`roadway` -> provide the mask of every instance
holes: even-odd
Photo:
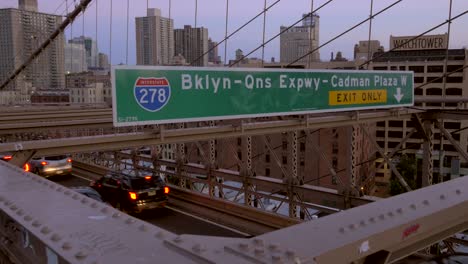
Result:
[[[181,211],[177,209],[173,208],[169,204],[169,206],[135,216],[140,219],[164,229],[168,231],[179,235],[186,234],[211,236],[234,237],[240,238],[242,237],[246,237],[246,234],[227,228],[213,222],[206,220],[200,218]],[[67,187],[82,186],[88,186],[90,181],[79,177],[71,176],[69,177],[60,177],[50,178],[55,182]]]

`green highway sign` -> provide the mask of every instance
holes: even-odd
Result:
[[[413,106],[414,98],[413,72],[391,71],[360,71],[326,70],[268,69],[257,69],[239,68],[233,69],[217,68],[144,66],[113,66],[111,75],[113,95],[113,117],[115,126],[122,126],[215,120],[315,113],[409,106]]]

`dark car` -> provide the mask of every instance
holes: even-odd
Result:
[[[99,193],[94,189],[88,186],[79,186],[75,187],[70,187],[71,190],[75,191],[84,195],[90,198],[100,202],[104,202],[103,201]]]
[[[110,204],[116,208],[125,212],[132,213],[138,213],[144,210],[152,209],[160,207],[164,207],[168,200],[167,196],[169,192],[169,188],[160,176],[136,176],[115,172],[111,172],[90,184],[95,190],[100,194],[104,201]]]

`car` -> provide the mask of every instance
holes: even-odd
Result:
[[[11,153],[0,153],[0,160],[2,160],[7,162],[11,160],[13,156],[12,155]]]
[[[65,155],[55,155],[57,156],[52,156],[36,157],[32,158],[29,162],[29,170],[33,173],[46,177],[57,175],[70,175],[72,172],[72,159]]]
[[[105,175],[90,184],[90,186],[98,192],[102,196],[103,200],[121,211],[129,213],[137,213],[165,206],[168,200],[169,188],[160,176],[136,176],[120,172],[115,172],[111,171]]]
[[[84,195],[90,198],[100,202],[103,202],[103,200],[101,196],[97,191],[92,188],[88,186],[76,186],[74,187],[70,187],[71,190],[75,191]]]

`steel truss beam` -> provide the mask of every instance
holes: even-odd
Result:
[[[143,132],[123,133],[73,138],[66,138],[36,141],[27,141],[16,143],[6,143],[0,144],[0,152],[16,151],[15,144],[21,144],[23,150],[28,150],[33,149],[38,151],[38,155],[42,155],[59,154],[81,152],[104,151],[153,145],[198,141],[245,136],[262,135],[282,132],[341,126],[392,119],[396,117],[404,118],[421,111],[408,109],[401,109],[394,112],[389,111],[361,113],[357,116],[346,114],[340,115],[326,116],[292,120],[287,120],[260,122],[244,123],[240,126],[232,125],[223,125],[194,128],[189,128],[167,129],[158,132],[150,131]]]
[[[305,263],[318,263],[383,263],[395,261],[461,231],[468,229],[468,192],[462,187],[468,185],[468,178],[463,177],[382,200],[311,221],[299,224],[249,239],[222,238],[186,235],[179,236],[122,213],[104,204],[97,202],[38,176],[25,172],[5,162],[0,162],[0,233],[4,241],[3,247],[8,247],[7,252],[14,252],[17,259],[26,260],[33,254],[29,246],[42,250],[50,249],[61,263],[134,263],[137,258],[140,264],[153,263],[157,251],[157,261],[176,263]]]

